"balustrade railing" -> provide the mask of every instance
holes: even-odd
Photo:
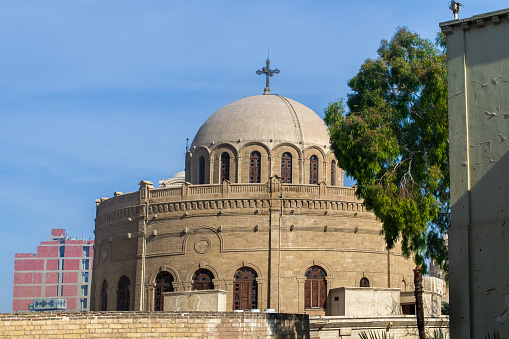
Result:
[[[268,183],[262,184],[238,184],[224,183],[222,184],[196,185],[185,184],[179,187],[163,188],[151,188],[149,196],[152,199],[175,200],[198,200],[203,198],[207,195],[221,195],[221,198],[237,198],[249,193],[270,194],[270,187]],[[343,197],[350,201],[357,201],[354,188],[329,186],[323,184],[319,185],[291,184],[276,185],[275,190],[286,193],[285,198],[298,198],[299,194],[308,195],[313,195],[314,199],[336,199]],[[142,204],[140,200],[140,191],[125,194],[121,194],[103,201],[99,203],[97,211],[98,215],[115,209]]]

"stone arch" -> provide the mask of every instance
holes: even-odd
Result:
[[[266,154],[266,155],[270,157],[272,154],[272,153],[268,146],[263,143],[254,141],[250,142],[248,142],[243,145],[240,150],[239,153],[241,156],[244,156],[247,148],[251,148],[252,146],[256,146],[261,148],[261,149],[265,150]]]
[[[194,273],[200,269],[206,269],[210,271],[211,271],[214,276],[214,280],[223,279],[223,278],[215,268],[211,265],[208,263],[204,262],[202,263],[196,264],[191,266],[188,271],[186,275],[186,281],[190,282],[191,281],[194,274]]]
[[[280,155],[286,151],[283,150],[282,152],[281,149],[285,147],[289,147],[293,149],[296,153],[294,153],[298,156],[298,160],[299,159],[303,158],[303,153],[301,149],[297,146],[296,145],[291,143],[284,142],[276,145],[272,150],[272,156],[276,157],[277,156],[282,156]]]
[[[207,230],[216,235],[218,239],[219,243],[219,252],[223,252],[223,238],[220,232],[218,232],[216,228],[211,226],[199,226],[189,231],[188,232],[184,237],[182,245],[182,253],[186,254],[187,248],[187,244],[190,236],[194,235],[198,230]]]
[[[238,150],[233,144],[229,143],[222,143],[215,147],[210,156],[211,158],[211,163],[212,173],[211,177],[213,181],[212,183],[220,183],[221,163],[221,154],[226,153],[230,156],[229,163],[229,181],[233,183],[239,182],[237,176],[238,170]]]
[[[303,160],[303,155],[302,150],[295,145],[290,143],[281,143],[274,147],[272,152],[274,161],[272,167],[272,173],[278,176],[281,176],[281,159],[283,154],[287,152],[291,154],[292,160],[292,170],[291,183],[296,184],[302,183],[303,175],[303,168],[302,164]]]
[[[200,184],[199,178],[200,172],[200,158],[203,157],[204,159],[204,184],[209,184],[210,182],[211,161],[211,157],[210,150],[205,146],[199,146],[193,152],[190,159],[191,167],[189,173],[189,179],[192,184]]]
[[[327,274],[325,270],[322,266],[317,265],[313,265],[307,269],[305,274],[303,287],[304,287],[303,295],[304,307],[306,309],[316,308],[325,309],[327,308],[327,302],[330,286],[330,281],[328,284],[327,278]]]
[[[316,156],[318,159],[318,175],[317,184],[321,182],[326,182],[328,168],[331,167],[327,163],[324,151],[320,147],[314,146],[309,146],[304,150],[303,165],[304,178],[303,183],[308,185],[310,182],[310,167],[311,157]]]
[[[256,272],[257,276],[259,279],[263,279],[265,277],[263,277],[261,269],[256,265],[250,262],[240,261],[230,265],[231,268],[229,270],[227,274],[227,279],[232,279],[234,276],[236,271],[241,268],[243,267],[247,267],[252,269]]]
[[[328,166],[325,173],[326,177],[326,183],[329,184],[331,183],[331,171],[332,161],[335,161],[335,186],[343,186],[344,180],[344,173],[343,169],[339,167],[338,163],[338,159],[336,159],[335,155],[332,151],[328,151],[330,152],[327,152],[325,157],[327,165]]]
[[[100,310],[103,311],[107,311],[108,309],[108,284],[107,279],[102,279],[102,282],[100,290],[100,297],[101,303]]]
[[[359,287],[360,287],[360,282],[362,278],[364,278],[368,279],[369,283],[369,287],[373,287],[376,286],[372,276],[369,274],[365,272],[360,272],[355,275],[355,280],[352,286]]]
[[[153,271],[148,280],[148,284],[153,285],[155,286],[156,280],[157,275],[162,272],[166,271],[173,275],[175,283],[176,282],[180,282],[180,277],[176,269],[175,270],[172,266],[166,265],[164,265]]]
[[[117,288],[116,299],[116,311],[126,311],[133,310],[131,306],[133,302],[134,297],[133,288],[134,282],[126,275],[121,275],[119,279],[117,280],[116,284]],[[126,285],[124,289],[124,284],[128,284]]]
[[[302,265],[299,271],[298,277],[303,277],[308,269],[309,268],[313,266],[319,266],[323,268],[325,270],[328,280],[334,278],[332,271],[328,265],[322,262],[317,260],[314,260],[310,262],[305,263],[307,264]]]
[[[325,158],[326,160],[326,155],[324,151],[321,147],[316,146],[312,145],[314,146],[310,146],[304,149],[304,156],[307,157],[308,157],[313,154],[319,154],[321,157],[322,162]]]
[[[264,144],[259,142],[249,142],[242,146],[239,152],[239,170],[238,174],[239,182],[245,183],[249,183],[250,159],[251,153],[255,152],[259,152],[261,156],[261,164],[260,183],[267,183],[271,174],[271,165],[272,161],[270,149]]]
[[[252,309],[257,309],[259,304],[259,294],[258,277],[257,273],[252,267],[242,266],[236,270],[235,276],[233,278],[232,306],[233,310]]]

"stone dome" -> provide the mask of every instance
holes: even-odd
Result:
[[[172,177],[168,179],[161,179],[159,182],[159,186],[162,187],[176,187],[181,186],[184,184],[185,180],[185,171],[181,171],[177,173]]]
[[[269,148],[280,143],[292,143],[302,148],[314,145],[324,148],[329,144],[328,130],[323,120],[312,110],[296,101],[277,95],[258,95],[244,98],[222,107],[206,120],[197,133],[191,145],[191,152],[195,147],[204,146],[210,148],[222,143],[243,144],[251,142],[260,142],[266,144]]]

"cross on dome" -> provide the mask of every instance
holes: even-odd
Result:
[[[262,70],[258,70],[255,72],[259,75],[264,74],[266,75],[266,86],[264,90],[264,95],[270,95],[271,91],[269,85],[269,78],[273,76],[275,74],[279,74],[280,70],[276,68],[277,69],[271,70],[270,67],[270,60],[271,59],[267,58],[266,63],[266,67],[263,67]]]

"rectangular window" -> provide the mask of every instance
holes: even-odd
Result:
[[[89,273],[87,272],[83,272],[82,275],[82,282],[84,283],[88,283],[89,281]]]
[[[85,310],[86,308],[87,310],[87,298],[82,298],[81,301],[81,309]]]
[[[88,294],[88,285],[82,285],[81,288],[82,296],[87,296]]]
[[[89,257],[90,255],[90,246],[83,246],[83,257]]]
[[[59,249],[59,257],[64,257],[65,251],[65,246],[60,246]]]
[[[82,270],[89,270],[89,260],[87,259],[82,259]]]

